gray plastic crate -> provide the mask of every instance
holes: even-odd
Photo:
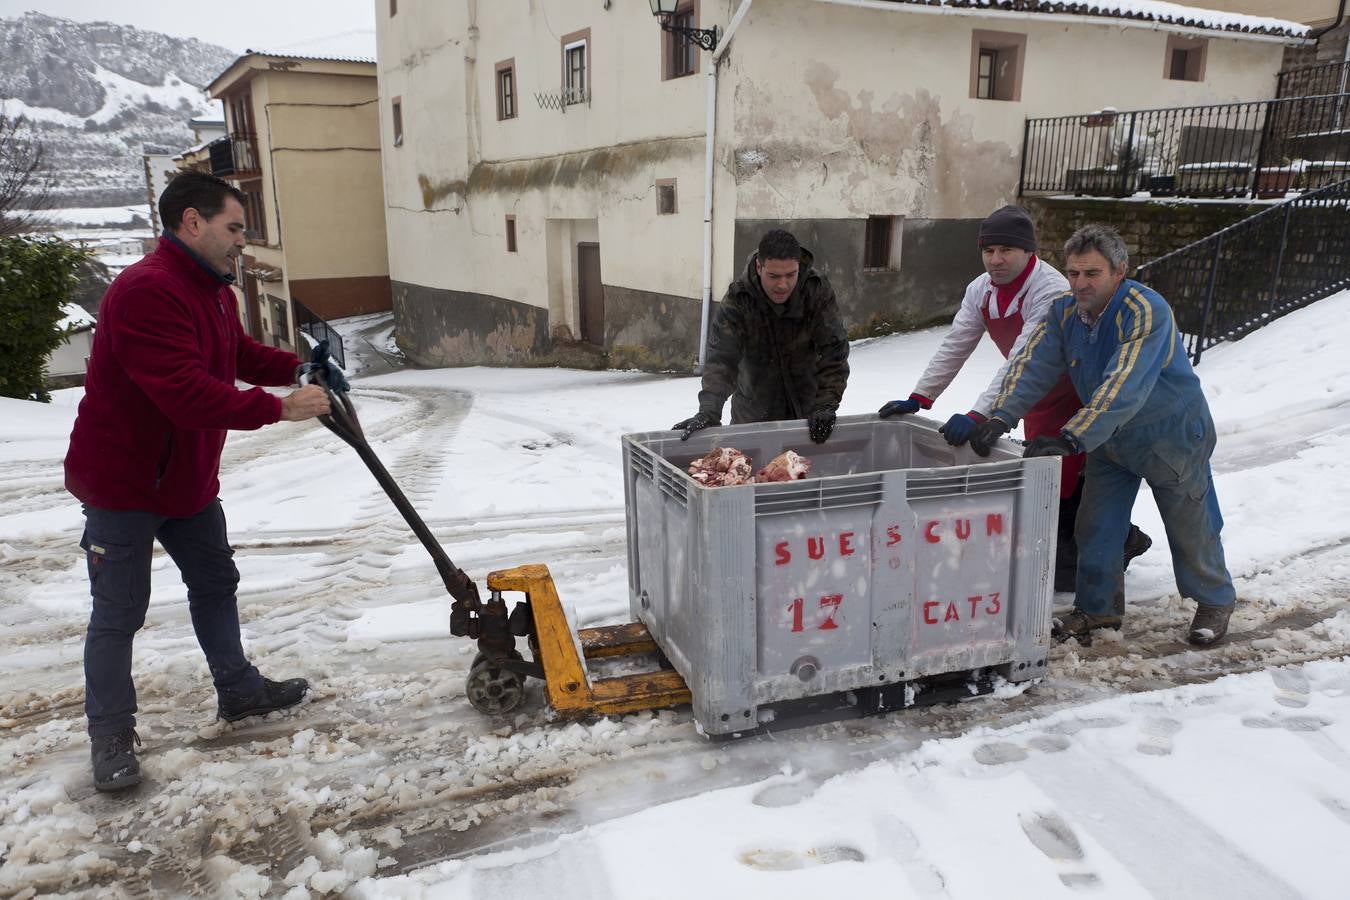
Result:
[[[1018,446],[1002,440],[987,459],[945,443],[933,421],[911,415],[884,421],[871,415],[840,418],[828,443],[813,445],[800,421],[734,426],[699,432],[686,442],[670,430],[623,436],[631,608],[691,688],[695,718],[709,734],[729,734],[769,721],[773,704],[993,666],[1012,682],[1044,675],[1048,649],[1060,466],[1057,457],[1022,459]],[[687,465],[719,445],[747,452],[757,470],[786,448],[812,460],[811,477],[794,482],[706,488],[687,475]]]

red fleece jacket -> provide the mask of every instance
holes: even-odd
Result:
[[[262,345],[245,334],[240,324],[235,297],[228,286],[174,242],[162,237],[155,251],[117,276],[102,299],[82,398],[65,462],[66,488],[82,502],[99,508],[146,511],[175,518],[196,514],[218,495],[221,453],[227,429],[251,430],[280,420],[281,399],[257,387],[245,391],[235,387],[236,378],[258,385],[292,384],[299,360],[294,354]]]

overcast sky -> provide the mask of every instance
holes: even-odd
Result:
[[[192,0],[15,0],[0,0],[0,18],[14,18],[30,10],[78,21],[108,21],[182,37],[194,37],[240,52],[248,48],[263,49],[296,48],[355,31],[374,31],[376,0],[228,0],[222,3],[197,3]]]

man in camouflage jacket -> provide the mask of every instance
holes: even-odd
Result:
[[[849,347],[835,295],[826,278],[811,267],[812,257],[787,230],[773,230],[764,235],[743,276],[730,286],[711,328],[697,414],[672,426],[687,438],[696,430],[719,424],[724,403],[731,396],[731,424],[806,419],[812,441],[823,443],[830,437],[849,374]]]

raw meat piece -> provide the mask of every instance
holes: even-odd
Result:
[[[741,451],[728,447],[714,449],[704,456],[689,465],[688,472],[699,483],[709,487],[730,486],[751,483],[752,469],[750,459]]]
[[[755,475],[754,481],[758,483],[775,482],[783,482],[805,478],[811,469],[812,464],[810,460],[791,450],[787,450],[775,458]]]

